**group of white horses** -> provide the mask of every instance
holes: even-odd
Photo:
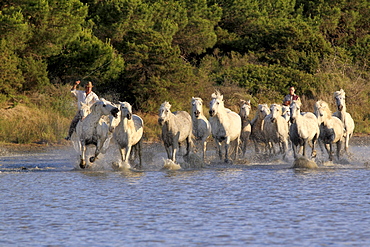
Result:
[[[301,112],[301,101],[294,101],[288,106],[277,104],[259,104],[254,118],[250,120],[251,105],[250,101],[241,100],[239,114],[225,107],[222,95],[217,91],[212,94],[209,106],[209,119],[203,113],[203,99],[193,97],[191,101],[191,114],[181,111],[171,113],[170,109],[171,105],[167,101],[162,104],[159,111],[159,122],[162,126],[162,138],[169,159],[176,161],[176,153],[181,143],[187,141],[187,149],[185,155],[189,155],[193,138],[199,142],[202,149],[202,158],[205,159],[208,138],[212,136],[216,144],[219,158],[225,162],[230,162],[230,148],[233,147],[235,160],[241,148],[241,155],[245,156],[248,144],[253,141],[257,153],[262,152],[270,154],[281,153],[285,160],[290,144],[292,148],[295,159],[300,155],[309,158],[316,157],[315,145],[318,141],[320,147],[324,146],[328,154],[329,160],[333,161],[334,145],[336,145],[336,155],[339,160],[343,142],[345,153],[348,149],[349,140],[353,134],[355,125],[351,116],[346,110],[345,93],[342,89],[334,93],[334,97],[337,108],[336,112],[332,114],[327,102],[320,100],[315,103],[314,112]],[[308,157],[306,150],[307,145],[311,147],[311,153]],[[224,156],[221,146],[224,142]],[[274,147],[278,146],[278,152]]]
[[[92,164],[97,158],[100,153],[105,153],[109,147],[112,139],[115,145],[119,150],[121,155],[121,159],[113,164],[118,168],[130,168],[129,159],[130,161],[131,150],[134,149],[138,155],[139,159],[139,166],[141,166],[141,142],[143,134],[143,130],[144,124],[142,119],[138,116],[132,113],[132,106],[127,102],[120,102],[116,105],[104,99],[101,99],[90,107],[83,104],[81,106],[81,114],[82,118],[77,125],[76,130],[72,136],[74,147],[79,154],[80,158],[79,166],[83,169],[87,167],[86,156],[86,148],[89,144],[95,146],[95,151],[94,156],[90,157],[89,160]]]
[[[216,143],[219,158],[225,162],[231,162],[230,153],[234,150],[234,159],[237,158],[239,149],[241,149],[241,156],[245,156],[250,141],[254,142],[255,152],[262,152],[276,155],[275,145],[279,146],[277,152],[282,154],[285,160],[290,142],[292,147],[294,159],[301,154],[307,158],[306,149],[307,144],[311,147],[311,158],[316,156],[315,146],[317,142],[324,145],[329,155],[329,160],[333,160],[333,145],[336,145],[336,153],[338,160],[344,143],[344,151],[348,150],[349,142],[354,130],[354,122],[350,114],[346,112],[345,93],[342,89],[334,93],[334,97],[337,108],[336,112],[332,114],[327,102],[320,100],[315,103],[314,112],[301,112],[301,101],[294,101],[288,106],[276,104],[259,104],[254,118],[250,120],[251,105],[250,101],[241,100],[239,114],[225,107],[222,93],[216,91],[212,94],[209,106],[209,119],[203,114],[204,107],[202,98],[192,97],[191,102],[191,115],[186,111],[171,112],[171,104],[166,101],[159,107],[158,122],[162,128],[161,136],[168,158],[176,163],[176,155],[182,143],[186,141],[186,152],[183,156],[188,156],[194,146],[194,140],[201,146],[203,163],[205,160],[208,140],[211,135]],[[120,151],[121,159],[114,165],[119,167],[130,168],[130,162],[133,158],[132,149],[139,158],[139,168],[142,164],[141,155],[141,143],[143,135],[144,122],[140,117],[132,113],[132,106],[127,102],[121,102],[114,104],[106,100],[102,99],[90,107],[81,104],[81,119],[72,138],[76,150],[80,155],[80,168],[86,168],[86,146],[92,144],[96,147],[94,156],[90,157],[89,161],[94,162],[100,153],[106,153],[112,139]],[[224,156],[221,148],[224,142]]]
[[[320,100],[315,103],[313,112],[301,112],[301,101],[294,101],[288,106],[283,106],[276,104],[272,104],[269,109],[266,104],[259,104],[255,118],[250,122],[251,128],[250,138],[255,143],[256,151],[259,152],[258,144],[263,144],[265,148],[266,152],[275,153],[274,144],[278,144],[281,153],[285,159],[290,141],[295,159],[300,154],[307,158],[306,149],[307,144],[311,147],[311,153],[309,158],[316,157],[315,145],[318,142],[320,146],[324,145],[329,156],[329,160],[333,161],[333,145],[336,145],[336,156],[339,161],[343,141],[344,143],[344,151],[348,152],[349,140],[353,134],[355,125],[352,116],[346,111],[345,94],[344,89],[334,92],[334,99],[338,110],[332,114],[328,103],[322,100]]]

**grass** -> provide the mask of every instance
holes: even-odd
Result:
[[[70,123],[76,111],[75,99],[69,93],[70,86],[52,86],[41,93],[34,93],[27,96],[23,95],[16,97],[7,98],[0,94],[2,108],[0,108],[0,143],[17,143],[21,144],[38,143],[51,143],[56,144],[64,142],[64,138],[67,134]],[[225,106],[238,113],[240,99],[251,99],[252,103],[251,119],[254,116],[256,107],[260,103],[277,103],[266,98],[266,94],[250,96],[246,90],[242,90],[234,87],[229,86],[220,89],[224,96]],[[355,130],[355,134],[366,134],[370,133],[370,124],[367,104],[361,104],[361,107],[353,102],[355,99],[348,97],[347,109],[353,117],[356,125]],[[151,142],[156,142],[160,141],[161,129],[158,123],[158,117],[156,113],[139,112],[133,112],[143,118],[144,122],[144,141]],[[315,99],[309,99],[303,96],[302,101],[304,107],[303,111],[312,111],[311,106],[315,103]],[[204,93],[198,96],[203,97],[205,108],[205,113],[207,113],[208,101],[210,97],[211,93]],[[331,109],[335,109],[331,94],[319,96],[331,104]],[[182,110],[189,111],[189,109],[173,109],[176,110]],[[278,98],[278,96],[272,98]]]

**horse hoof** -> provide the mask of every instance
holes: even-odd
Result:
[[[86,168],[86,164],[83,162],[82,161],[79,165],[81,169],[85,169]]]
[[[95,157],[91,157],[90,156],[89,161],[93,163],[95,161]]]
[[[228,164],[232,164],[233,163],[232,160],[228,159],[225,159],[224,162]]]

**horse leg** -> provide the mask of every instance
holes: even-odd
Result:
[[[245,140],[242,140],[242,157],[246,157],[245,156],[247,145],[247,139],[243,139]]]
[[[339,162],[340,156],[341,147],[342,145],[341,141],[340,139],[337,143],[337,151],[336,149],[337,153],[337,158]]]
[[[85,169],[86,167],[85,157],[86,147],[83,142],[81,142],[80,157],[80,163],[79,165],[81,169]]]
[[[141,140],[135,145],[138,147],[136,147],[139,158],[139,167],[141,170],[142,166],[142,155],[141,144]]]
[[[295,160],[297,156],[297,146],[296,145],[292,143],[293,155],[293,156]]]
[[[288,149],[288,141],[286,140],[281,143],[283,156],[283,160],[287,159],[286,158],[286,156]]]
[[[259,147],[258,141],[255,139],[253,139],[253,140],[255,147],[255,152],[258,153],[260,152]]]
[[[127,145],[126,149],[125,158],[125,163],[126,165],[129,161],[129,159],[131,152],[131,145]]]
[[[318,140],[318,135],[316,135],[312,140],[312,147],[311,147],[312,149],[311,154],[311,158],[315,158],[317,154],[315,148],[316,141]]]
[[[240,142],[240,137],[239,137],[234,141],[236,142],[235,145],[235,151],[234,160],[236,160],[238,155],[239,148]]]
[[[172,148],[172,153],[171,160],[174,162],[176,162],[176,153],[179,148],[179,144],[178,140],[179,142],[178,138],[174,138]]]
[[[120,149],[121,158],[121,162],[125,162],[126,152],[126,148],[124,147],[122,148],[121,146],[120,148],[119,151]]]
[[[183,156],[188,156],[190,152],[190,139],[191,137],[190,136],[186,138],[186,144],[187,142],[186,150],[186,154]]]
[[[228,137],[225,142],[225,160],[224,160],[227,164],[230,160],[229,159],[229,152],[230,142],[230,138]]]
[[[345,139],[345,148],[344,146],[345,153],[347,153],[349,145],[349,143],[350,135],[348,134],[346,134]]]
[[[89,159],[92,164],[97,158],[100,153],[101,150],[106,139],[102,140],[98,140],[97,143],[95,151],[94,156],[90,157],[90,159]]]
[[[203,140],[202,142],[203,152],[202,156],[203,162],[205,161],[206,153],[206,148],[207,144],[206,140]]]
[[[332,145],[331,143],[329,144],[325,144],[325,147],[329,157],[329,160],[332,161],[333,160],[333,156]]]
[[[306,142],[304,142],[301,146],[303,156],[306,157]]]
[[[220,142],[216,139],[215,138],[215,143],[217,147],[217,150],[219,155],[219,159],[222,160],[222,153],[221,146],[221,142]]]
[[[167,158],[170,159],[171,159],[171,153],[170,146],[169,145],[165,145],[165,149],[167,154]]]

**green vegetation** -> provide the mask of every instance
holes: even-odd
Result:
[[[354,117],[356,124],[356,132],[370,133],[369,79],[370,75],[370,2],[366,0],[314,0],[310,1],[296,0],[175,0],[158,1],[150,0],[4,0],[0,7],[0,101],[0,141],[23,143],[44,141],[57,142],[66,135],[70,121],[75,112],[74,100],[68,92],[72,82],[78,79],[95,83],[94,91],[100,96],[113,101],[129,101],[146,121],[148,139],[156,138],[159,130],[155,118],[159,105],[166,100],[171,102],[173,110],[188,109],[191,96],[198,96],[207,101],[216,87],[224,94],[227,106],[236,110],[239,99],[250,99],[252,104],[280,102],[291,84],[295,86],[303,101],[305,111],[312,111],[315,100],[324,99],[333,107],[332,93],[343,87],[347,96],[347,109]]]

